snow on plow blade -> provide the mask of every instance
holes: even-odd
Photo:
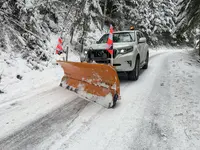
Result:
[[[95,102],[105,107],[114,107],[114,106],[119,98],[120,92],[120,86],[119,79],[114,67],[109,65],[103,64],[96,64],[75,62],[61,61],[57,61],[59,65],[60,64],[64,71],[64,75],[61,81],[61,86],[66,88],[67,89],[76,93],[81,97],[85,99],[90,101]]]

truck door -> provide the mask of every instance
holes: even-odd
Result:
[[[140,32],[135,33],[137,34],[137,38],[138,48],[140,55],[140,62],[143,62],[143,55],[142,51],[143,49],[142,48],[143,44],[141,43],[139,43],[139,38],[140,40],[141,36]]]
[[[146,45],[146,41],[145,43],[141,43],[141,53],[142,61],[145,61],[147,52],[145,47]],[[139,32],[140,36],[140,37],[144,37],[143,33],[141,32]]]

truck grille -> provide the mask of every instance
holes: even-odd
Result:
[[[103,49],[100,49],[96,50],[88,51],[88,55],[90,59],[91,57],[92,56],[97,59],[106,59],[111,58],[111,55],[107,50]],[[115,58],[117,54],[117,53],[116,49],[115,51],[114,49],[113,58]]]

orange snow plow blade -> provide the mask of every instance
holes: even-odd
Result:
[[[106,100],[105,100],[107,104],[109,100],[109,106],[107,107],[111,107],[115,105],[116,101],[120,99],[120,84],[119,79],[114,67],[109,65],[103,64],[98,64],[74,62],[62,61],[57,61],[58,64],[60,64],[64,71],[64,75],[61,82],[61,86],[66,88],[67,89],[76,93],[81,97],[87,100],[91,100],[91,95],[93,99],[95,97],[94,96],[108,99]]]

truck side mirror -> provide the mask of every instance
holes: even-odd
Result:
[[[144,37],[143,37],[139,39],[139,43],[145,43],[146,42],[146,38]]]

